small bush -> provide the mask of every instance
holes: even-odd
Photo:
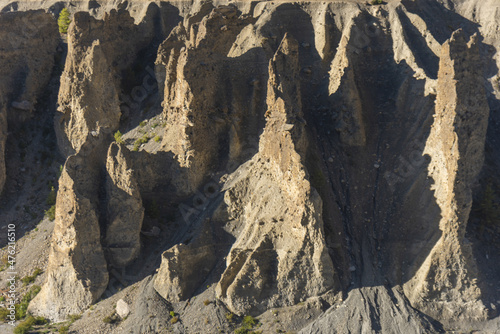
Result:
[[[179,317],[175,316],[170,320],[171,324],[173,324],[177,323],[179,319],[177,318]]]
[[[146,125],[146,121],[141,121],[139,125],[141,126],[139,127],[144,127]]]
[[[174,311],[170,311],[169,313],[171,317],[175,317],[175,312]]]
[[[49,209],[44,211],[44,215],[51,221],[54,221],[55,219],[55,205],[52,205]]]
[[[32,275],[28,276],[25,277],[21,279],[23,286],[25,286],[32,283],[36,280],[36,277],[42,273],[41,269],[37,268],[36,268]]]
[[[141,145],[146,143],[151,139],[148,134],[144,134],[141,138],[137,139],[134,144],[133,151],[138,151],[138,150]]]
[[[70,23],[71,22],[70,15],[69,11],[65,8],[63,8],[60,13],[58,19],[59,32],[62,33],[66,34]]]
[[[58,333],[63,334],[67,334],[69,330],[69,326],[67,325],[66,325],[59,327],[58,332]]]
[[[57,194],[54,187],[52,186],[51,186],[49,194],[46,200],[47,205],[49,205],[50,206],[55,204],[56,202],[56,198]]]
[[[162,138],[162,137],[157,135],[156,137],[155,135],[154,141],[157,143],[161,142]]]
[[[204,305],[207,306],[211,303],[208,299],[204,301]]]
[[[235,334],[246,334],[255,333],[252,329],[258,325],[259,325],[259,321],[251,316],[245,316],[242,322],[242,326],[235,331]]]
[[[122,138],[122,133],[118,130],[119,131],[115,132],[114,137],[115,141],[120,144],[123,144],[124,142]]]
[[[234,321],[233,320],[234,314],[232,313],[226,313],[226,319],[230,322]]]
[[[17,306],[16,311],[16,319],[21,319],[25,317],[27,313],[27,309],[30,302],[40,291],[41,287],[37,285],[33,285],[30,289],[23,297],[20,304]]]
[[[79,314],[72,314],[68,316],[69,319],[71,323],[73,323],[78,320],[81,319],[81,315]]]
[[[119,319],[118,315],[114,312],[113,313],[103,319],[103,322],[112,324],[118,322],[119,320]]]
[[[371,3],[373,5],[379,5],[383,3],[383,0],[372,0]]]
[[[10,311],[6,308],[0,308],[0,321],[4,321],[3,322],[7,320],[7,316],[9,315]]]
[[[31,316],[30,315],[27,319],[18,324],[18,326],[16,326],[14,330],[14,334],[25,334],[29,332],[35,324],[35,318]]]

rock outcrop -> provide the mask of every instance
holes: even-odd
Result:
[[[261,68],[262,59],[259,54],[250,54],[235,58],[227,57],[240,30],[252,22],[252,18],[242,14],[234,5],[214,7],[208,3],[201,8],[199,13],[184,20],[160,46],[155,70],[163,99],[163,111],[166,122],[166,131],[162,143],[162,150],[173,152],[180,167],[187,168],[186,180],[174,180],[179,184],[177,189],[182,189],[187,193],[194,191],[209,173],[226,168],[232,164],[237,166],[244,159],[249,158],[248,149],[255,147],[259,129],[259,107],[263,104],[264,98],[260,93],[261,72],[250,68],[258,62],[257,69]]]
[[[140,251],[141,246],[140,235],[144,214],[144,210],[134,172],[131,168],[129,153],[127,148],[120,144],[112,143],[109,148],[106,167],[107,171],[106,191],[107,197],[107,219],[105,235],[103,242],[105,249],[108,254],[108,263],[116,267],[124,267],[137,257]]]
[[[225,197],[230,219],[228,228],[237,228],[236,239],[227,258],[227,267],[217,286],[217,296],[236,314],[258,314],[269,308],[292,305],[314,296],[319,296],[338,288],[335,283],[335,272],[324,241],[321,213],[321,199],[307,179],[307,173],[302,161],[307,148],[307,136],[302,119],[302,108],[300,96],[298,53],[298,42],[290,36],[285,36],[269,67],[267,123],[260,140],[259,153],[233,173],[225,184]]]
[[[54,121],[61,156],[67,159],[59,182],[54,231],[45,283],[28,310],[55,321],[84,312],[76,330],[83,333],[176,331],[180,333],[233,331],[241,315],[259,316],[264,331],[274,332],[292,330],[303,334],[341,332],[434,333],[449,329],[471,328],[500,310],[500,292],[495,289],[499,271],[490,264],[500,259],[497,242],[484,243],[480,235],[466,226],[497,224],[500,184],[477,210],[470,209],[485,187],[481,181],[495,177],[500,161],[498,121],[500,107],[499,8],[493,0],[395,0],[372,6],[360,1],[293,3],[267,1],[224,4],[217,2],[106,2],[98,0],[69,7],[77,9],[67,35],[68,51],[58,96],[59,112]],[[25,19],[40,20],[40,29],[12,42],[8,34],[0,32],[0,62],[5,68],[0,81],[0,191],[5,179],[3,159],[8,125],[23,122],[33,110],[50,73],[59,36],[54,18],[43,12],[3,13],[35,6],[35,2],[14,2],[2,8],[0,27],[22,27]],[[107,307],[121,300],[118,310],[124,320],[118,324],[103,324],[94,313],[84,311],[104,294],[111,298],[95,307]],[[62,3],[50,0],[43,3],[55,14],[62,8]],[[500,224],[488,230],[490,240],[500,240]],[[12,207],[24,205],[22,195]],[[127,286],[140,282],[138,292]]]
[[[2,74],[0,80],[0,194],[3,189],[6,176],[4,156],[7,137],[8,121],[18,123],[31,117],[41,93],[45,90],[52,74],[56,49],[60,39],[55,19],[49,14],[41,10],[26,12],[2,13],[0,21],[0,65],[2,69]]]
[[[162,254],[162,263],[154,281],[154,288],[162,297],[169,301],[176,302],[191,298],[194,292],[198,289],[208,276],[210,272],[214,267],[217,261],[215,250],[216,245],[211,235],[211,229],[210,224],[207,220],[204,225],[203,229],[199,235],[195,236],[193,241],[187,245],[182,243],[176,245]]]
[[[465,238],[465,232],[472,204],[472,187],[478,176],[484,159],[484,147],[489,111],[483,80],[477,35],[472,36],[468,42],[464,31],[458,30],[443,44],[440,59],[435,116],[433,125],[424,152],[430,156],[429,176],[433,178],[436,201],[441,210],[441,219],[439,225],[442,235],[420,268],[404,289],[415,307],[438,319],[467,319],[478,320],[486,318],[486,311],[480,299],[481,293],[476,284],[476,270],[470,244]]]
[[[122,103],[128,105],[135,103],[134,94],[129,87],[138,84],[135,71],[139,71],[141,67],[135,66],[137,59],[138,53],[150,44],[155,36],[152,14],[139,24],[135,24],[134,20],[126,10],[112,10],[101,20],[97,20],[88,13],[80,12],[75,14],[68,30],[68,53],[64,72],[61,77],[61,86],[59,92],[58,109],[61,113],[56,123],[56,130],[59,146],[62,152],[67,155],[77,152],[84,143],[89,133],[95,134],[99,127],[112,133],[118,129],[122,113],[121,108]]]
[[[109,280],[106,261],[101,243],[101,238],[98,207],[99,203],[98,193],[101,168],[99,168],[101,141],[93,140],[84,145],[79,153],[68,158],[64,166],[59,182],[59,187],[56,204],[55,221],[47,271],[47,279],[40,292],[30,304],[28,309],[31,313],[43,316],[54,321],[64,321],[68,315],[80,313],[99,299],[106,288]]]

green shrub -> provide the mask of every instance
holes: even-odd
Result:
[[[175,312],[174,311],[170,311],[169,313],[171,317],[175,317]]]
[[[55,205],[52,205],[49,209],[44,211],[45,216],[51,221],[54,221],[55,219]]]
[[[67,334],[69,330],[69,326],[67,325],[66,325],[59,327],[58,332],[58,333],[63,334]]]
[[[30,315],[27,319],[21,322],[16,326],[14,330],[14,334],[25,334],[29,332],[35,323],[35,318],[31,316]]]
[[[372,0],[371,3],[373,5],[379,5],[383,3],[383,0]]]
[[[23,286],[25,286],[32,283],[36,280],[36,277],[42,273],[41,269],[37,268],[36,268],[32,275],[28,276],[25,277],[21,279]]]
[[[71,323],[73,323],[78,320],[81,319],[81,315],[79,314],[72,314],[68,316],[69,319]]]
[[[161,142],[162,138],[161,136],[157,135],[154,139],[155,142],[157,143]]]
[[[16,319],[21,319],[25,317],[27,313],[27,309],[30,302],[40,291],[41,287],[37,285],[33,285],[30,289],[23,297],[20,304],[17,306],[16,311]]]
[[[56,202],[56,198],[57,194],[54,187],[52,186],[51,186],[49,194],[46,200],[47,205],[49,205],[50,206],[55,204]]]
[[[5,322],[7,319],[8,314],[9,316],[10,311],[6,308],[0,308],[0,321],[1,321]]]
[[[148,134],[144,134],[141,138],[137,139],[134,144],[133,151],[138,151],[139,147],[143,144],[147,143],[151,139]]]
[[[139,125],[141,126],[139,127],[144,127],[146,125],[146,121],[141,121]]]
[[[71,21],[69,11],[65,8],[63,8],[60,13],[58,19],[59,32],[62,33],[67,33],[68,28]]]
[[[173,324],[177,323],[179,319],[177,318],[179,317],[175,316],[170,320],[171,324]]]
[[[257,333],[252,330],[252,329],[258,325],[259,325],[259,321],[251,316],[245,316],[243,319],[241,324],[242,326],[235,331],[235,334],[244,334]]]
[[[120,144],[123,144],[124,142],[122,138],[122,133],[118,130],[119,131],[115,132],[114,137],[115,141]]]

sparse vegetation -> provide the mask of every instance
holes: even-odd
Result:
[[[111,324],[115,323],[119,321],[119,316],[115,313],[117,312],[113,312],[113,313],[109,315],[104,318],[103,317],[103,322],[106,323]]]
[[[38,317],[28,316],[25,320],[18,324],[14,330],[14,334],[24,334],[30,332],[33,326],[36,325],[43,325],[49,323],[46,319],[42,317]]]
[[[175,316],[170,320],[171,324],[173,324],[177,323],[179,319],[177,318],[179,317]]]
[[[371,3],[373,5],[379,5],[383,3],[383,1],[381,0],[372,0]]]
[[[69,330],[69,325],[64,325],[60,327],[59,326],[58,333],[63,334],[67,334]]]
[[[26,317],[27,311],[28,306],[31,300],[40,292],[41,288],[41,287],[37,285],[33,285],[30,289],[23,297],[20,304],[16,307],[16,319],[22,319]]]
[[[157,143],[161,142],[162,138],[161,136],[157,135],[154,137],[154,141]]]
[[[27,276],[21,279],[23,286],[25,286],[32,283],[36,280],[36,277],[40,275],[42,272],[42,270],[38,268],[36,268],[32,275]]]
[[[8,313],[9,315],[9,310],[6,308],[0,308],[0,321],[6,322],[5,321],[7,320]]]
[[[227,318],[228,322],[232,322],[233,320],[234,314],[232,313],[226,313],[226,320]]]
[[[144,134],[141,138],[137,139],[134,144],[133,151],[138,151],[141,145],[147,143],[151,139],[148,134]]]
[[[254,334],[261,333],[261,331],[254,331],[253,329],[256,327],[260,326],[260,324],[258,320],[251,316],[245,316],[242,321],[241,326],[240,328],[236,329],[235,334]]]
[[[72,314],[68,316],[68,317],[70,321],[70,323],[73,323],[78,320],[81,319],[81,315],[79,314]]]
[[[211,303],[208,299],[204,301],[204,305],[207,306]]]
[[[55,219],[55,204],[48,208],[50,209],[44,211],[44,215],[51,221],[54,221]]]
[[[60,13],[58,19],[59,32],[62,33],[66,34],[70,23],[71,22],[70,15],[69,11],[65,8],[63,8]]]
[[[139,125],[141,126],[139,127],[144,127],[146,125],[146,121],[141,121]]]
[[[122,138],[122,134],[119,130],[114,133],[114,138],[117,143],[121,144],[125,143],[124,142]]]
[[[52,186],[51,185],[49,194],[46,200],[47,205],[49,205],[50,206],[55,204],[56,202],[56,197],[57,195],[54,186]]]

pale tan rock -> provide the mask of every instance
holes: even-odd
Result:
[[[64,321],[68,315],[80,313],[98,300],[108,285],[108,275],[107,266],[100,240],[100,229],[96,207],[97,191],[99,185],[96,181],[99,170],[92,162],[98,161],[91,147],[85,146],[81,153],[69,157],[64,166],[59,182],[59,187],[56,204],[55,222],[50,251],[47,272],[47,279],[40,292],[32,301],[29,306],[29,311],[34,314],[42,316],[55,321]]]
[[[478,45],[478,36],[474,35],[468,40],[464,31],[458,30],[452,36],[442,47],[440,58],[435,116],[430,135],[426,143],[425,151],[431,158],[428,175],[435,180],[434,188],[436,201],[441,210],[440,228],[442,235],[410,282],[405,285],[405,291],[413,306],[436,318],[454,320],[460,319],[471,320],[480,320],[486,318],[486,311],[480,299],[481,293],[474,279],[477,271],[470,245],[464,238],[472,202],[472,193],[471,188],[481,169],[484,157],[484,146],[489,110],[483,83],[483,77]]]
[[[141,249],[140,235],[144,214],[144,210],[138,186],[131,166],[128,149],[121,144],[113,143],[109,147],[106,167],[107,169],[107,181],[106,185],[107,201],[107,219],[106,234],[103,242],[108,258],[109,263],[117,267],[124,267],[137,257]]]
[[[321,200],[315,189],[310,186],[301,155],[305,153],[307,144],[304,125],[295,121],[302,114],[299,87],[298,42],[286,35],[269,66],[267,123],[260,140],[259,153],[233,173],[226,182],[225,202],[227,203],[230,220],[242,227],[227,259],[227,267],[216,288],[217,296],[236,314],[258,314],[269,308],[292,305],[311,297],[321,295],[338,288],[335,283],[335,272],[324,241]]]

